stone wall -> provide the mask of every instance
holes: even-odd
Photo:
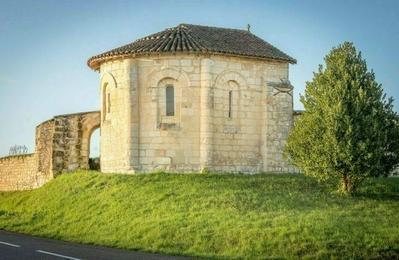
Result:
[[[93,131],[99,127],[100,123],[100,112],[99,111],[88,112],[56,116],[52,119],[44,122],[36,127],[36,146],[34,154],[11,156],[0,158],[0,191],[26,190],[36,188],[41,186],[61,173],[71,171],[78,169],[89,169],[89,163],[90,137]]]
[[[101,117],[101,139],[100,143],[101,157],[101,170],[107,172],[123,172],[127,173],[133,171],[133,167],[131,162],[133,159],[132,132],[134,127],[131,128],[132,120],[132,108],[133,104],[130,101],[136,92],[137,89],[133,82],[137,82],[135,79],[135,66],[128,60],[109,63],[101,67]],[[138,151],[136,150],[136,156]]]
[[[264,172],[286,172],[292,170],[290,165],[284,160],[283,155],[284,146],[285,146],[288,135],[293,125],[293,104],[292,91],[287,90],[283,91],[281,89],[271,86],[268,84],[266,88],[266,120],[264,157]]]
[[[52,172],[56,175],[66,172],[73,171],[77,169],[89,169],[89,163],[90,137],[93,131],[100,126],[100,114],[97,110],[92,112],[88,112],[55,116],[52,120],[53,129],[52,146],[51,144],[52,154]]]
[[[139,125],[138,133],[139,165],[138,169],[145,172],[157,170],[163,170],[175,172],[188,172],[199,171],[200,167],[200,143],[199,139],[200,133],[200,103],[201,99],[200,88],[200,80],[201,60],[197,57],[188,57],[181,59],[166,58],[152,59],[140,59],[136,61],[137,71],[138,93],[137,97],[139,106],[139,113],[135,115],[138,119]],[[167,86],[173,86],[174,90],[175,112],[174,116],[167,116],[165,112],[165,94]]]
[[[53,147],[52,142],[53,144],[54,126],[54,120],[49,120],[42,123],[36,127],[36,132],[35,141],[36,145],[35,149],[37,160],[37,171],[44,173],[48,175],[48,179],[52,179],[52,168],[53,162],[52,157],[53,151]]]
[[[23,155],[11,156],[0,158],[0,190],[3,191],[26,190],[32,189],[38,187],[42,185],[44,180],[41,175],[37,170],[37,159],[35,154],[27,154]]]
[[[101,136],[101,166],[103,172],[128,172],[161,170],[183,172],[207,170],[214,171],[238,172],[286,171],[290,169],[282,157],[282,151],[293,120],[292,91],[281,91],[268,83],[276,84],[288,79],[288,63],[234,57],[187,55],[179,54],[151,56],[132,59],[121,59],[103,63],[100,68],[102,101]],[[165,115],[165,88],[172,85],[175,92],[175,116]],[[232,105],[229,109],[229,92],[232,93]]]

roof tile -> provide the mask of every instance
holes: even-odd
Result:
[[[244,56],[278,60],[296,64],[296,60],[286,54],[262,39],[245,30],[232,29],[186,24],[180,24],[181,25],[144,37],[126,45],[111,50],[92,57],[88,60],[88,64],[92,69],[97,69],[101,63],[108,58],[132,54],[144,54],[173,52],[204,53],[221,54]]]

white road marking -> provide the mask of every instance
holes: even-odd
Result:
[[[13,244],[5,242],[0,241],[0,244],[6,245],[14,247],[20,247],[20,245]]]
[[[68,256],[63,255],[50,252],[41,250],[36,250],[36,252],[50,255],[60,257],[67,259],[76,260],[81,260],[81,259]]]

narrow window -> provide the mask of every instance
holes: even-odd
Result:
[[[174,87],[172,86],[167,86],[166,89],[166,116],[173,116],[175,115],[174,106]]]
[[[107,93],[107,113],[110,113],[111,109],[111,97],[110,93]]]
[[[228,110],[229,108],[228,113],[228,117],[231,118],[232,118],[232,91],[229,91],[229,105]]]
[[[108,90],[108,83],[104,83],[102,93],[102,118],[104,122],[107,119],[106,116],[108,112],[108,94],[107,96]]]

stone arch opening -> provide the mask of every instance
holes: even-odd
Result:
[[[82,120],[82,139],[81,154],[82,164],[83,168],[88,169],[98,170],[100,169],[100,165],[99,156],[98,159],[98,165],[91,160],[90,161],[91,142],[93,139],[93,141],[97,140],[98,144],[98,148],[99,146],[99,135],[96,139],[96,134],[93,133],[100,128],[100,124],[99,115],[97,114],[88,115],[90,114],[87,115]]]
[[[100,128],[94,128],[92,132],[89,137],[89,169],[91,170],[95,170],[99,171],[100,169]]]

